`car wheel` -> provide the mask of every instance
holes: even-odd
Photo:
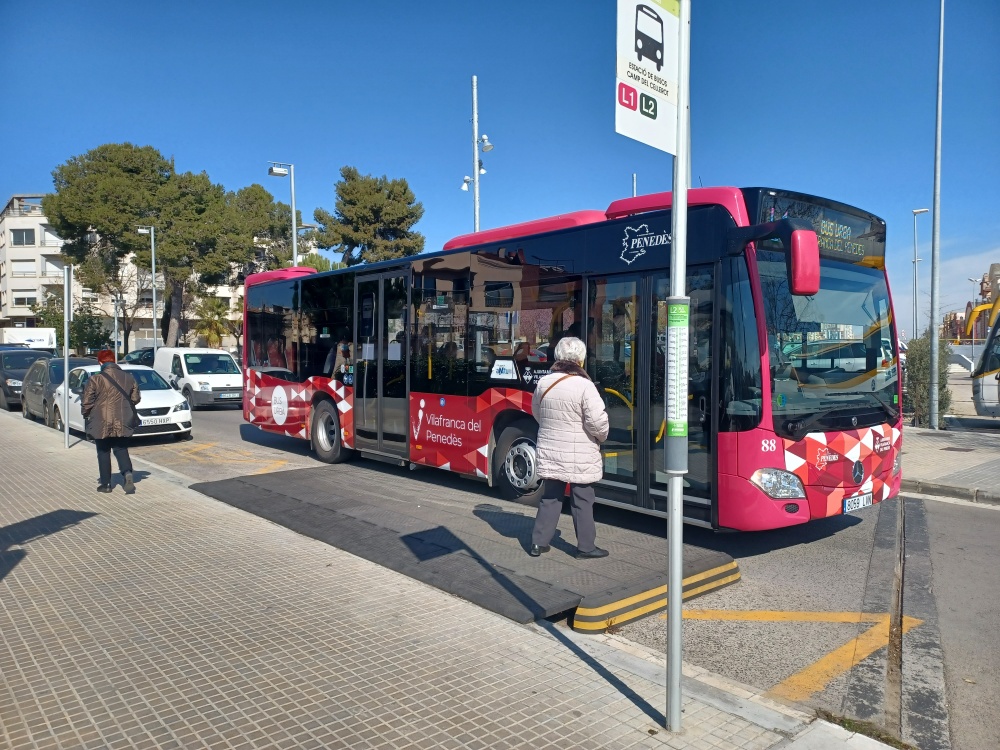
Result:
[[[503,498],[527,505],[537,507],[542,493],[543,483],[537,475],[537,426],[530,422],[521,422],[504,428],[494,450],[494,484]]]
[[[42,414],[43,424],[49,427],[54,427],[52,419],[52,413],[49,406],[43,402],[42,410]]]
[[[28,403],[26,398],[22,395],[22,416],[24,419],[33,420],[33,417],[28,406]]]
[[[350,457],[350,450],[343,447],[339,422],[338,410],[333,402],[324,400],[316,404],[313,409],[310,431],[313,447],[319,460],[332,464],[344,462]]]
[[[196,410],[196,405],[192,397],[192,393],[189,388],[185,387],[182,394],[189,404],[190,409],[192,412]]]
[[[53,407],[52,417],[52,421],[51,426],[55,429],[60,432],[64,431],[64,425],[62,421],[60,412],[58,407]]]

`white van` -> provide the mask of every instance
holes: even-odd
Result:
[[[232,404],[241,407],[243,390],[242,373],[232,354],[220,349],[161,347],[156,350],[153,367],[158,372],[176,389],[184,395],[193,409],[210,404]]]

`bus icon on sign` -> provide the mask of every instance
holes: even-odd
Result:
[[[645,5],[636,5],[635,48],[639,63],[646,57],[655,62],[657,71],[661,70],[664,55],[663,32],[663,22],[659,15],[651,8]]]

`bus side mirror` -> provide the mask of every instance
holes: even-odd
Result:
[[[728,233],[728,251],[730,255],[738,255],[744,252],[748,243],[776,240],[780,243],[784,255],[788,273],[789,291],[794,295],[810,295],[818,293],[820,286],[820,266],[817,234],[808,220],[795,218],[787,219],[745,227],[730,229]]]
[[[819,292],[820,285],[820,269],[818,243],[818,237],[813,229],[796,229],[791,232],[790,245],[788,252],[790,293],[794,295],[813,295]]]

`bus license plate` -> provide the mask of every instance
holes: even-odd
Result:
[[[161,424],[165,424],[170,420],[166,417],[156,417],[154,418],[143,418],[141,422],[143,426],[157,425]]]
[[[219,394],[221,398],[226,398],[233,399],[241,397],[241,392],[228,392]]]
[[[872,492],[844,499],[843,504],[843,513],[848,513],[873,505],[873,497]]]

